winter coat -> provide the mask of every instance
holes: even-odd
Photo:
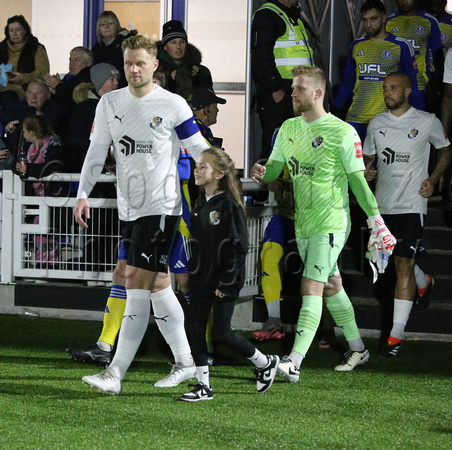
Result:
[[[236,200],[226,193],[220,193],[207,201],[203,194],[193,211],[192,224],[191,257],[189,261],[190,293],[194,296],[209,296],[214,295],[216,289],[230,297],[237,298],[245,280],[245,262],[248,246],[248,235],[245,213]]]
[[[161,40],[157,44],[158,53],[157,58],[159,61],[159,70],[165,74],[165,88],[172,92],[180,95],[190,102],[194,90],[201,88],[213,89],[213,84],[211,74],[209,69],[201,64],[202,60],[202,56],[200,51],[193,45],[187,42],[187,50],[183,59],[177,64],[164,49]],[[193,66],[199,66],[199,72],[193,77]],[[171,73],[176,69],[176,75],[175,80],[171,77]]]
[[[123,54],[121,46],[123,41],[129,37],[137,35],[137,30],[132,30],[122,29],[111,43],[107,45],[102,41],[95,44],[92,48],[94,56],[94,64],[107,63],[112,65],[117,68],[120,73],[119,88],[125,87],[127,85],[127,81],[125,77]]]

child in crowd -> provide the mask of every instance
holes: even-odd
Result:
[[[229,346],[248,358],[256,367],[258,392],[264,392],[271,388],[279,362],[279,357],[274,355],[264,355],[242,336],[235,334],[231,327],[231,323],[235,302],[244,283],[245,277],[245,261],[248,245],[246,218],[242,201],[236,184],[234,163],[226,153],[216,148],[209,148],[199,155],[195,171],[195,183],[203,189],[194,208],[192,222],[191,258],[189,262],[191,307],[189,330],[191,348],[196,367],[196,374],[198,381],[193,390],[183,395],[180,399],[187,401],[211,400],[213,395],[209,379],[208,355],[205,336],[208,317],[213,305],[213,339]]]
[[[64,171],[63,150],[59,137],[54,134],[50,126],[42,116],[35,115],[27,117],[24,121],[22,126],[24,139],[31,144],[28,150],[25,163],[16,162],[16,171],[29,177],[41,178],[51,174],[51,173]],[[38,196],[50,195],[44,192],[45,188],[45,183],[41,182],[33,182],[33,195]]]

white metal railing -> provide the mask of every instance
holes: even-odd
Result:
[[[1,283],[14,283],[16,278],[65,279],[83,281],[111,281],[112,275],[116,261],[120,238],[119,224],[116,199],[102,199],[90,198],[91,214],[90,228],[87,230],[77,225],[73,219],[74,197],[41,197],[24,195],[25,183],[10,171],[5,171],[0,175],[3,179],[3,187],[0,195],[1,267]],[[272,208],[251,208],[247,211],[249,236],[249,250],[246,260],[246,283],[241,295],[249,295],[257,292],[260,283],[259,252],[260,242],[272,214]],[[60,182],[79,182],[80,174],[55,174],[39,181]],[[115,177],[108,175],[102,175],[99,182],[114,183]]]

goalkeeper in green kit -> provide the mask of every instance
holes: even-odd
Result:
[[[368,246],[371,256],[371,260],[379,272],[383,272],[396,242],[380,215],[376,201],[365,180],[362,148],[360,140],[353,127],[325,111],[323,106],[326,82],[324,72],[316,67],[298,66],[293,68],[292,101],[296,117],[285,121],[280,130],[271,155],[266,165],[254,164],[250,176],[256,181],[268,183],[276,179],[287,164],[292,179],[295,199],[295,228],[297,244],[304,266],[301,288],[302,302],[293,349],[289,355],[281,358],[278,373],[291,382],[298,382],[300,373],[300,366],[313,340],[321,318],[323,299],[337,325],[342,329],[350,347],[342,363],[335,367],[335,371],[350,371],[369,360],[369,353],[362,340],[355,319],[353,307],[343,287],[337,264],[337,259],[350,233],[350,219],[348,189],[349,185],[367,216],[371,234]]]

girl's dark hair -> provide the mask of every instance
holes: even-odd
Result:
[[[238,203],[244,210],[244,206],[236,180],[236,173],[234,161],[230,157],[228,154],[219,148],[215,147],[211,147],[203,151],[202,154],[207,154],[212,156],[212,162],[213,168],[219,172],[223,172],[224,176],[219,181],[218,191],[223,191],[227,193],[238,202]]]
[[[25,118],[23,123],[23,127],[28,131],[33,131],[36,135],[41,140],[46,137],[55,135],[51,127],[44,118],[40,115],[33,115]]]
[[[5,27],[5,35],[8,40],[9,40],[9,35],[8,28],[10,24],[15,23],[20,23],[20,24],[26,31],[26,37],[30,36],[31,34],[31,30],[30,26],[26,20],[23,15],[15,15],[7,19],[7,24]]]

